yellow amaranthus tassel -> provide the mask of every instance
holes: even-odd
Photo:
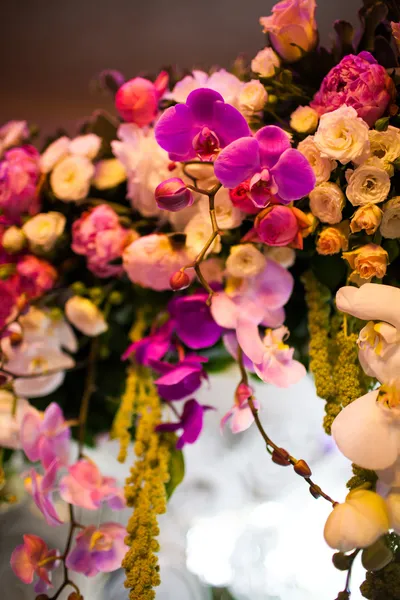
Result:
[[[155,554],[159,548],[156,538],[159,532],[156,516],[165,512],[167,500],[165,486],[169,479],[168,469],[172,439],[170,436],[160,436],[154,429],[161,420],[161,402],[147,370],[142,367],[138,372],[138,390],[136,403],[138,419],[134,449],[137,459],[126,482],[125,495],[128,506],[134,507],[134,511],[128,523],[126,543],[130,547],[121,565],[126,571],[125,587],[130,588],[129,599],[134,600],[153,600],[155,596],[154,587],[160,584],[158,560]]]

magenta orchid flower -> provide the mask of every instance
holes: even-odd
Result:
[[[75,545],[66,558],[66,566],[75,571],[83,574],[88,577],[94,576],[101,572],[106,573],[114,571],[120,567],[122,560],[128,549],[124,542],[127,533],[125,528],[120,524],[109,522],[101,525],[97,530],[95,526],[87,527],[77,535]]]
[[[33,588],[37,594],[46,592],[48,588],[52,587],[51,580],[51,571],[58,566],[58,561],[56,560],[57,552],[55,549],[49,550],[44,540],[35,535],[29,534],[23,536],[24,543],[16,547],[11,556],[10,564],[15,574],[23,583],[28,584],[32,583],[36,574],[38,580]]]
[[[21,446],[27,457],[32,461],[36,461],[40,460],[46,469],[57,459],[59,463],[64,465],[68,463],[71,432],[64,418],[63,413],[59,405],[55,403],[51,403],[46,409],[42,417],[38,411],[31,411],[23,417],[21,428]]]
[[[284,339],[288,336],[288,332],[287,328],[283,326],[273,330],[268,328],[262,341],[260,337],[257,325],[253,322],[246,320],[241,320],[240,324],[237,329],[238,343],[249,358],[253,362],[255,371],[262,380],[280,387],[288,387],[293,384],[296,383],[306,375],[306,369],[301,363],[293,359],[293,355],[294,349],[284,343]]]
[[[214,408],[210,406],[200,405],[195,399],[191,399],[186,402],[179,422],[177,423],[169,423],[161,424],[156,427],[156,430],[160,432],[172,432],[182,430],[182,433],[176,444],[176,449],[182,449],[185,444],[193,444],[198,439],[203,427],[204,412]]]
[[[158,143],[163,149],[169,152],[170,159],[176,161],[186,161],[198,157],[202,160],[213,160],[219,151],[235,140],[244,136],[249,136],[250,132],[247,122],[237,109],[223,101],[223,97],[216,91],[204,88],[200,88],[190,93],[185,104],[179,104],[166,110],[160,118],[155,127],[155,136]]]
[[[160,360],[168,351],[171,345],[171,337],[173,332],[174,324],[171,319],[164,324],[149,335],[131,344],[122,355],[122,360],[125,360],[134,353],[136,362],[141,365],[147,366],[150,364],[150,360]]]
[[[250,196],[256,206],[261,208],[267,206],[273,196],[283,204],[287,204],[305,196],[315,187],[315,175],[309,162],[298,150],[291,148],[291,142],[287,134],[279,127],[271,125],[264,127],[257,132],[254,137],[243,137],[234,141],[221,152],[215,163],[215,174],[225,188],[233,188],[250,178]]]
[[[207,358],[196,355],[189,355],[182,360],[175,364],[171,364],[159,361],[149,361],[152,368],[162,374],[155,382],[159,395],[167,401],[180,400],[192,394],[201,386],[203,379],[207,378],[201,363],[207,362]]]
[[[48,468],[43,476],[37,473],[33,468],[29,471],[29,475],[25,479],[24,483],[27,490],[31,495],[36,505],[43,515],[47,523],[51,526],[56,526],[62,524],[63,522],[59,517],[54,506],[52,494],[55,492],[57,472],[59,468],[59,464],[56,458]]]
[[[230,421],[230,427],[233,434],[239,433],[249,428],[254,420],[253,414],[249,405],[248,401],[254,392],[251,387],[241,382],[238,387],[235,394],[235,401],[234,405],[224,416],[221,420],[221,429],[225,426],[228,421]],[[255,398],[253,400],[254,407],[258,410],[260,407],[259,403]]]
[[[206,348],[212,346],[220,339],[223,330],[221,326],[217,323],[212,314],[210,308],[206,303],[209,294],[202,292],[198,292],[189,296],[174,298],[170,303],[168,308],[171,315],[175,322],[175,330],[177,335],[184,344],[192,349],[197,349]]]
[[[284,306],[290,298],[294,284],[292,275],[283,267],[274,261],[269,259],[264,270],[255,276],[242,280],[235,289],[216,293],[213,297],[211,307],[211,313],[217,324],[226,329],[236,329],[239,319],[249,320],[257,324],[275,328],[283,324],[285,317]]]
[[[59,485],[60,495],[65,502],[91,510],[95,510],[99,508],[102,502],[106,502],[111,509],[116,510],[124,509],[125,505],[123,490],[117,487],[115,478],[109,477],[103,477],[96,464],[87,459],[82,459],[68,468],[69,474],[64,476],[61,480]]]

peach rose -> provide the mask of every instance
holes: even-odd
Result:
[[[373,277],[383,278],[386,272],[388,263],[388,253],[380,246],[372,243],[363,246],[352,251],[343,254],[343,258],[348,261],[351,268],[363,279],[369,279]]]
[[[371,235],[375,233],[381,222],[382,218],[382,210],[374,204],[368,204],[361,207],[355,211],[351,220],[350,227],[351,232],[354,233],[365,230],[368,235]]]
[[[342,210],[345,204],[345,198],[343,193],[339,186],[331,182],[324,182],[313,189],[309,195],[311,213],[322,222],[330,224],[338,224],[342,219]]]
[[[318,254],[323,255],[331,255],[339,253],[340,251],[347,250],[348,246],[348,237],[349,233],[348,222],[346,221],[338,225],[324,228],[320,234],[319,234],[316,247]]]

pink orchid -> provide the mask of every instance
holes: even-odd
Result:
[[[237,335],[239,344],[248,357],[253,361],[255,371],[262,380],[280,387],[288,387],[297,382],[306,375],[306,369],[301,363],[293,359],[293,355],[294,349],[285,344],[283,340],[288,336],[288,332],[287,328],[283,326],[274,330],[267,329],[266,334],[263,340],[260,339],[258,327],[254,322],[241,319],[237,330]]]
[[[83,459],[68,468],[69,474],[64,476],[60,482],[60,494],[65,502],[91,510],[95,510],[99,508],[102,502],[106,502],[111,509],[115,510],[119,510],[125,507],[125,503],[123,490],[117,487],[115,478],[107,477],[103,477],[96,464],[87,459]]]
[[[58,460],[54,460],[43,476],[38,474],[33,468],[30,470],[29,475],[25,480],[25,487],[32,497],[36,505],[43,515],[47,523],[51,526],[56,526],[62,524],[63,522],[59,517],[54,506],[52,496],[55,490],[55,485],[57,473],[59,466]]]
[[[238,387],[235,394],[235,404],[224,416],[221,420],[221,427],[222,429],[231,418],[230,425],[232,433],[239,433],[249,428],[253,422],[254,418],[250,407],[248,401],[254,392],[251,387],[241,382]],[[253,403],[257,411],[260,407],[259,402],[255,399],[253,399]]]
[[[46,592],[48,588],[52,586],[50,577],[50,573],[58,564],[58,560],[49,560],[57,557],[57,549],[49,550],[45,542],[40,537],[30,534],[25,534],[23,537],[24,543],[16,547],[11,556],[11,566],[15,574],[23,583],[28,584],[32,583],[35,575],[39,578],[35,585],[34,589],[36,593],[42,593]]]
[[[22,448],[27,456],[32,461],[36,461],[40,460],[45,468],[48,468],[54,461],[57,457],[59,463],[65,465],[68,461],[71,432],[64,418],[61,408],[55,403],[51,403],[45,410],[43,417],[36,411],[31,411],[23,418],[21,426],[21,442]]]
[[[97,530],[95,526],[89,526],[79,533],[76,538],[76,544],[66,558],[66,566],[75,571],[83,574],[88,577],[94,576],[101,572],[105,573],[114,571],[120,567],[122,560],[128,549],[124,542],[126,535],[126,530],[122,525],[111,522],[102,524]]]

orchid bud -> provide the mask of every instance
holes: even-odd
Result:
[[[172,290],[177,291],[183,290],[189,286],[191,281],[188,275],[183,271],[177,271],[171,276],[170,281],[170,286]]]
[[[303,477],[308,478],[310,477],[312,473],[310,468],[307,463],[303,460],[298,460],[294,466],[294,469],[297,474]]]
[[[158,185],[155,191],[155,195],[157,206],[161,209],[176,212],[193,204],[194,200],[192,192],[188,189],[182,179],[178,178],[171,178],[164,181]]]
[[[281,448],[279,448],[279,453],[278,451],[274,449],[272,455],[272,461],[276,464],[280,465],[281,466],[289,466],[290,464],[290,460],[289,462],[290,455],[285,449]]]

